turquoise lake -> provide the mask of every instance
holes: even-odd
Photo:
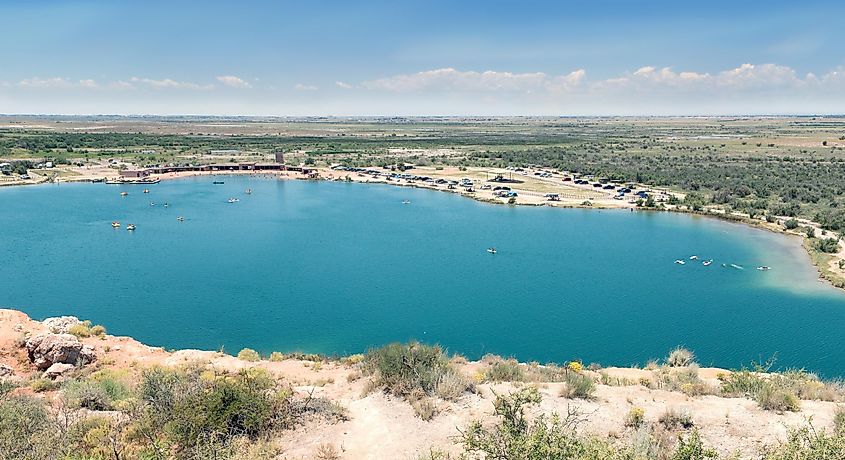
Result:
[[[205,176],[139,186],[64,184],[0,189],[0,306],[23,310],[35,318],[71,314],[106,326],[111,334],[132,336],[146,343],[171,348],[224,349],[232,354],[247,346],[266,353],[272,350],[348,354],[390,342],[414,339],[435,343],[475,359],[488,352],[549,363],[577,359],[609,365],[630,365],[665,356],[676,344],[690,347],[703,365],[736,367],[777,356],[776,367],[802,367],[828,377],[845,376],[845,354],[839,340],[845,330],[845,294],[821,283],[797,239],[721,221],[682,214],[499,206],[477,202],[452,194],[392,186],[279,180],[242,176]],[[709,268],[688,258],[694,254],[715,261]],[[755,269],[759,264],[773,267],[766,273]],[[114,219],[124,224],[119,230],[110,226]],[[124,228],[129,222],[138,226],[133,233]],[[487,254],[489,246],[498,247],[498,255]],[[721,266],[738,263],[744,270]]]

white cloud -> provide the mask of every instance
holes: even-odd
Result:
[[[70,80],[62,77],[56,77],[44,79],[39,77],[32,77],[34,78],[24,79],[17,84],[22,87],[33,88],[67,88],[73,86]]]
[[[217,76],[216,79],[223,84],[230,87],[237,88],[252,88],[251,84],[244,80],[236,76],[229,75],[225,76]]]
[[[98,88],[99,86],[97,82],[95,80],[91,79],[84,79],[79,81],[79,85],[85,88]]]
[[[180,89],[203,90],[213,89],[215,85],[202,85],[194,83],[176,81],[168,78],[159,80],[146,78],[132,77],[130,80],[131,83],[143,85],[158,89]]]
[[[314,91],[319,90],[317,86],[302,84],[296,84],[295,86],[294,84],[294,89],[298,91]]]
[[[342,81],[337,81],[336,80],[335,85],[343,89],[352,89],[353,87],[353,85],[346,83]]]
[[[541,72],[531,73],[518,73],[491,71],[480,72],[472,71],[460,71],[453,68],[443,68],[410,74],[400,75],[364,82],[363,87],[370,89],[379,89],[397,92],[419,91],[431,89],[453,91],[522,91],[535,90],[542,87],[547,80],[546,74]]]

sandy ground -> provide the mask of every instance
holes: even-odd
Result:
[[[293,386],[302,396],[311,393],[336,401],[348,409],[349,420],[344,422],[310,422],[296,429],[282,433],[276,441],[284,452],[279,458],[312,458],[318,446],[325,443],[333,444],[345,459],[412,459],[432,448],[458,453],[459,448],[453,441],[460,428],[477,419],[492,423],[494,393],[507,394],[528,383],[487,383],[478,385],[477,394],[467,393],[456,401],[436,400],[438,415],[428,423],[417,417],[408,402],[377,391],[364,396],[367,378],[348,379],[349,375],[358,373],[354,365],[328,361],[315,366],[313,362],[290,359],[279,362],[262,361],[251,363],[218,352],[193,350],[170,352],[140,343],[130,338],[108,336],[82,339],[95,348],[100,368],[121,369],[136,373],[152,365],[176,366],[191,363],[199,363],[219,369],[233,371],[247,367],[260,367]],[[586,420],[577,429],[613,440],[627,435],[622,419],[633,406],[644,408],[647,423],[657,424],[657,418],[668,409],[689,412],[705,441],[723,453],[740,452],[744,458],[755,455],[761,447],[783,440],[790,427],[804,426],[811,417],[815,428],[831,427],[836,403],[802,400],[800,412],[780,414],[759,409],[755,403],[747,399],[710,396],[691,397],[679,392],[650,389],[642,385],[618,386],[599,385],[593,400],[566,399],[560,396],[561,383],[537,383],[544,400],[539,406],[530,410],[531,415],[555,412],[563,414],[576,409]],[[0,363],[11,366],[20,380],[38,375],[30,366],[24,350],[14,344],[23,334],[45,332],[44,325],[15,310],[0,310]],[[653,376],[650,370],[626,368],[608,368],[603,371],[614,377],[635,381]],[[471,377],[484,365],[478,362],[458,363],[460,370]],[[720,369],[699,369],[701,379],[715,384]],[[664,432],[668,439],[675,439],[676,433]]]

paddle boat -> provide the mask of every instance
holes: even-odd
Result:
[[[497,254],[497,249],[493,247],[489,248],[486,251],[491,254]]]
[[[213,181],[214,186],[215,185],[219,185],[224,184],[224,181]]]
[[[228,199],[228,203],[235,203],[239,202],[239,199],[233,197]]]
[[[698,258],[698,256],[697,255],[693,255],[688,259],[693,260],[697,260]]]
[[[245,194],[250,195],[252,192],[251,188],[249,188],[245,190]]]
[[[122,192],[121,191],[120,196],[124,197],[128,195],[128,192],[124,192],[126,191]]]
[[[744,270],[744,267],[741,266],[736,264],[730,264],[730,267],[740,270]]]
[[[713,260],[711,259],[709,260],[704,261],[701,263],[705,266],[710,266],[712,264]]]
[[[129,231],[134,231],[136,228],[137,227],[133,224],[128,224],[126,228]]]
[[[402,204],[411,204],[411,201],[409,200],[404,200],[403,199]]]
[[[685,263],[685,261],[680,259],[678,259],[674,261],[674,263],[680,265],[684,265]]]
[[[767,271],[771,269],[771,267],[767,266],[761,266],[757,267],[757,270],[763,271]]]
[[[113,221],[111,224],[112,227],[115,228],[119,228],[121,226],[120,222],[116,221]]]
[[[143,193],[146,194],[150,193],[150,190],[149,189],[145,189],[144,188]]]
[[[185,220],[186,219],[182,216],[178,216],[177,219],[177,221],[181,222]]]

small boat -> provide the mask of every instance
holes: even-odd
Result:
[[[736,264],[730,264],[730,267],[740,270],[744,270],[744,267],[741,266]]]
[[[409,200],[404,200],[403,199],[402,204],[411,204],[411,201]]]
[[[143,193],[146,194],[150,193],[149,189],[145,189],[144,188]]]
[[[219,185],[224,184],[224,181],[213,181],[214,186],[215,185]]]
[[[710,266],[712,264],[713,260],[711,259],[709,260],[704,261],[701,263],[705,266]]]
[[[155,206],[155,202],[150,202],[150,206]]]
[[[763,271],[767,271],[771,269],[771,267],[767,266],[761,266],[757,267],[757,270]]]
[[[697,260],[698,258],[698,256],[697,255],[693,255],[688,259],[693,260]]]
[[[128,194],[128,192],[124,192],[126,191],[122,192],[119,194],[123,197],[127,196]]]
[[[229,198],[228,201],[228,203],[235,203],[239,202],[239,199],[237,198]]]
[[[137,227],[133,224],[128,224],[126,228],[129,231],[134,231],[136,228]]]
[[[164,203],[164,207],[169,207],[169,204],[168,203]]]
[[[680,265],[684,265],[685,263],[685,261],[680,259],[678,259],[674,261],[674,263]]]
[[[497,249],[493,247],[489,248],[486,251],[491,254],[497,254]]]
[[[185,220],[186,219],[182,216],[178,216],[177,219],[177,221],[181,222]]]
[[[113,221],[111,224],[112,227],[115,228],[119,228],[121,226],[120,222],[116,221]]]
[[[253,191],[249,188],[245,190],[245,194],[250,195],[252,192]]]

